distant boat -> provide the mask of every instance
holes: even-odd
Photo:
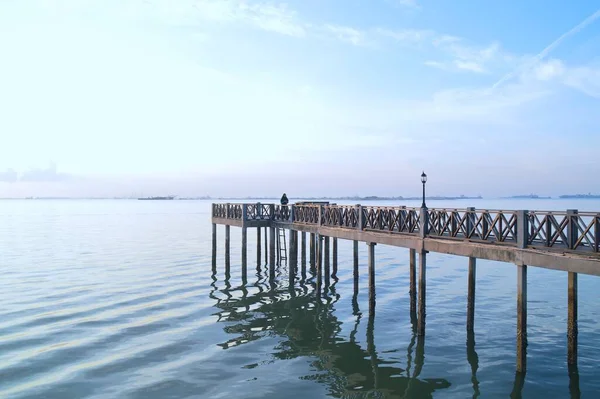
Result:
[[[600,199],[600,195],[595,195],[590,193],[589,194],[585,194],[565,195],[560,195],[559,198],[564,199]]]
[[[174,196],[156,196],[154,197],[146,197],[138,198],[138,200],[172,200],[176,197]]]
[[[528,195],[516,195],[508,197],[504,197],[506,198],[511,199],[551,199],[551,197],[547,196],[540,196],[536,194],[530,194]]]

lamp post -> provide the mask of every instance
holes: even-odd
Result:
[[[427,181],[427,176],[423,170],[423,172],[421,176],[421,181],[423,185],[423,197],[422,208],[426,208],[425,197],[425,185]]]

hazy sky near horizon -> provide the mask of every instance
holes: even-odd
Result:
[[[496,195],[524,193],[555,194],[596,191],[600,167],[600,11],[598,1],[548,1],[320,0],[259,1],[225,0],[0,0],[0,197],[39,195],[153,195],[162,194],[230,196],[277,195],[284,191],[291,195],[419,195],[421,170],[429,174],[428,194]]]

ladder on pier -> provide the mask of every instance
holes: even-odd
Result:
[[[287,265],[287,249],[286,240],[285,229],[278,228],[277,240],[278,258],[278,263],[281,263],[281,261],[285,260]]]

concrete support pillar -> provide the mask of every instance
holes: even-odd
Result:
[[[416,315],[417,311],[417,296],[416,273],[416,249],[409,249],[409,285],[410,307],[410,311],[411,315]]]
[[[474,324],[475,302],[476,273],[476,258],[472,257],[469,257],[468,285],[467,311],[467,331],[470,332],[474,331]]]
[[[359,269],[358,248],[358,241],[354,240],[356,241],[353,241],[353,256],[354,260],[353,265],[353,269],[354,289],[354,293],[355,297],[358,293],[359,289]]]
[[[522,373],[526,371],[526,357],[527,335],[527,265],[517,265],[517,356],[516,354],[517,362],[517,371]]]
[[[375,299],[376,295],[375,290],[375,249],[376,243],[368,243],[368,261],[369,283],[369,311],[374,313],[375,303]]]
[[[247,227],[242,227],[242,246],[241,250],[242,264],[242,280],[245,284],[247,280]]]
[[[226,274],[229,274],[230,270],[230,226],[226,224],[225,229],[225,258]]]
[[[338,262],[338,240],[337,238],[333,238],[332,259],[332,266],[333,270],[332,271],[332,277],[336,278],[337,276]]]
[[[216,269],[216,262],[217,242],[217,226],[214,222],[212,225],[212,266],[214,272]]]
[[[425,333],[426,303],[426,250],[421,250],[419,257],[419,271],[418,294],[418,309],[417,330],[417,334],[422,337]]]
[[[261,254],[261,228],[259,227],[257,227],[257,266],[258,268],[261,264],[261,259],[262,261]]]
[[[270,227],[269,230],[269,264],[270,278],[273,279],[275,278],[275,260],[276,260],[275,256],[276,238],[276,234],[275,227]]]
[[[568,322],[567,329],[568,351],[568,365],[577,365],[578,345],[578,274],[573,272],[568,272]]]

